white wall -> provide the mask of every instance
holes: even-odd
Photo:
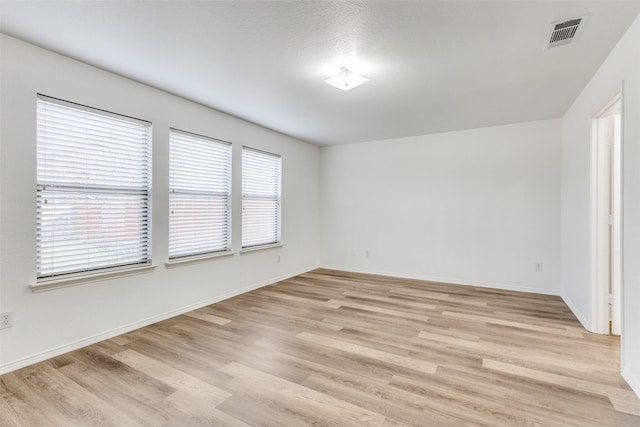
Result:
[[[324,266],[342,269],[450,282],[555,294],[559,293],[560,267],[560,147],[561,125],[559,119],[512,125],[322,148],[322,214],[321,261]],[[534,267],[539,261],[544,264],[543,272],[536,272]]]
[[[590,139],[591,120],[608,101],[624,87],[623,100],[623,272],[623,321],[622,342],[623,376],[640,396],[640,274],[640,171],[640,19],[638,17],[563,118],[562,174],[562,296],[587,329],[592,327],[591,285],[590,196]]]
[[[2,35],[1,82],[1,169],[0,226],[2,250],[0,265],[0,311],[15,311],[15,327],[0,331],[0,372],[10,370],[68,350],[245,290],[315,268],[318,263],[319,231],[319,148],[132,81]],[[151,121],[153,125],[153,262],[159,266],[151,273],[109,280],[35,294],[27,287],[35,282],[36,92]],[[167,256],[168,188],[168,130],[170,126],[234,142],[233,230],[235,251],[239,249],[240,223],[240,149],[243,144],[281,154],[283,159],[283,247],[222,258],[167,270],[164,266]]]

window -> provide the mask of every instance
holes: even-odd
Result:
[[[43,96],[38,94],[37,112],[37,276],[39,281],[76,273],[81,274],[95,273],[108,269],[150,265],[151,137],[151,123]]]
[[[243,146],[242,157],[242,248],[244,249],[280,243],[281,237],[281,156],[249,148]]]
[[[170,133],[170,140],[169,253],[170,260],[188,256],[201,255],[230,250],[231,220],[230,212],[231,196],[231,144],[213,139],[172,129]]]

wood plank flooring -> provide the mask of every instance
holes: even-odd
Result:
[[[319,269],[55,358],[0,377],[0,425],[5,426],[359,426],[640,426],[640,401],[619,375],[619,339],[586,333],[559,297],[444,284]]]

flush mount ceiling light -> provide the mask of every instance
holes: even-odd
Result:
[[[369,79],[359,75],[352,72],[347,68],[343,66],[338,74],[330,79],[324,80],[324,82],[334,87],[342,90],[347,91],[369,81]]]

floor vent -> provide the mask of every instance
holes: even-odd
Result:
[[[573,43],[576,40],[582,29],[586,20],[586,16],[575,18],[565,21],[555,22],[550,25],[549,34],[547,38],[547,42],[545,48],[548,49]]]

